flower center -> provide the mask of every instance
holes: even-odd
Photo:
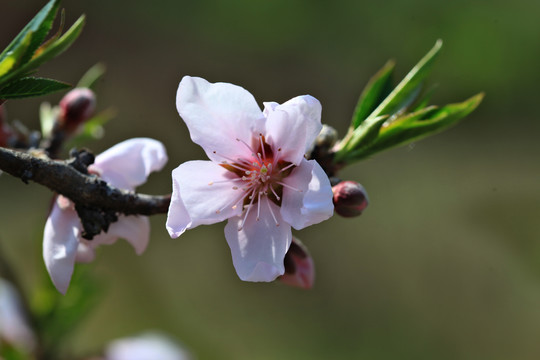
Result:
[[[239,196],[234,200],[232,206],[230,203],[222,209],[215,211],[218,213],[230,206],[235,210],[239,204],[243,207],[244,216],[238,231],[242,230],[243,226],[248,215],[252,210],[257,212],[256,220],[259,221],[261,209],[261,198],[267,197],[268,208],[277,226],[280,226],[269,202],[271,201],[280,207],[283,187],[287,187],[297,191],[302,191],[282,182],[289,175],[296,165],[281,159],[281,148],[276,149],[268,143],[261,133],[254,141],[255,146],[251,146],[241,140],[235,139],[247,147],[251,153],[251,157],[245,158],[231,159],[224,157],[228,160],[221,161],[220,165],[235,175],[229,180],[224,180],[234,183],[233,190],[239,191]],[[209,183],[211,186],[214,182]],[[214,150],[214,154],[218,155]]]

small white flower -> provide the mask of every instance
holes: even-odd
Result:
[[[187,360],[191,359],[189,353],[172,340],[162,335],[154,333],[146,333],[138,336],[116,340],[109,344],[106,350],[105,356],[105,360]]]
[[[81,237],[81,230],[82,226],[73,205],[70,200],[59,195],[54,204],[45,226],[43,244],[43,255],[46,267],[56,288],[62,293],[66,293],[73,271],[75,262],[89,262],[93,260],[95,255],[94,250],[97,246],[104,244],[112,244],[119,238],[124,238],[133,246],[137,254],[143,253],[149,241],[150,227],[148,218],[144,216],[127,216],[119,215],[118,220],[110,225],[107,233],[103,232],[91,240],[86,240]],[[161,170],[167,161],[166,150],[161,142],[146,138],[134,138],[117,144],[95,158],[95,162],[89,168],[89,172],[95,173],[110,184],[120,189],[133,190],[138,186],[144,183],[151,172]]]
[[[274,102],[264,103],[265,109],[261,111],[252,95],[241,87],[226,83],[212,84],[201,78],[184,77],[180,83],[177,95],[177,109],[188,127],[192,140],[202,147],[211,161],[190,161],[181,165],[172,172],[173,192],[166,225],[171,237],[178,237],[186,230],[202,224],[211,224],[229,219],[225,229],[225,236],[231,249],[234,265],[240,278],[247,281],[271,281],[284,273],[284,258],[292,239],[291,226],[298,229],[326,220],[333,214],[332,191],[328,178],[317,162],[303,158],[305,153],[321,130],[321,106],[318,100],[308,95],[294,98],[280,105]]]

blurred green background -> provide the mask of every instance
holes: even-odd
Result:
[[[40,75],[75,83],[91,65],[102,60],[109,70],[98,89],[99,108],[114,107],[119,116],[107,125],[105,139],[87,145],[97,153],[124,139],[140,136],[157,138],[166,144],[170,159],[166,168],[139,190],[160,195],[171,191],[170,171],[184,161],[204,158],[204,152],[190,141],[188,131],[175,110],[175,89],[184,74],[239,84],[252,92],[258,101],[285,101],[299,94],[311,94],[323,103],[323,120],[345,134],[357,97],[370,76],[390,58],[398,60],[397,74],[404,75],[440,37],[445,43],[431,79],[440,86],[433,100],[437,104],[461,101],[483,90],[487,95],[481,106],[458,127],[408,147],[389,150],[342,172],[342,178],[360,181],[368,190],[371,202],[363,217],[352,219],[335,218],[295,234],[309,247],[318,267],[315,289],[304,291],[277,284],[244,283],[237,279],[221,224],[194,229],[172,241],[164,228],[165,216],[153,216],[152,241],[146,253],[138,258],[124,241],[103,249],[90,269],[106,288],[96,309],[65,344],[74,354],[93,354],[111,339],[157,328],[179,339],[200,359],[540,359],[540,191],[538,91],[540,47],[540,2],[531,0],[501,1],[372,1],[244,0],[64,1],[68,25],[84,12],[88,22],[79,40],[67,52],[40,70]],[[4,175],[0,177],[0,239],[31,288],[44,270],[40,257],[42,231],[51,194],[45,189]],[[0,47],[5,46],[46,1],[2,1]],[[39,99],[7,102],[8,114],[37,129]],[[61,93],[45,99],[55,104]]]

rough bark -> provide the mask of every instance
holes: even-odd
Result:
[[[116,214],[121,213],[127,215],[150,215],[167,213],[170,202],[170,195],[156,196],[135,193],[113,187],[95,175],[88,174],[87,168],[94,160],[94,156],[87,151],[75,152],[71,153],[72,158],[65,161],[52,160],[41,152],[19,151],[0,147],[0,170],[19,178],[26,183],[32,181],[47,187],[53,191],[66,197],[73,201],[84,228],[83,236],[89,239],[98,234],[103,230],[107,230],[110,223],[116,221]]]

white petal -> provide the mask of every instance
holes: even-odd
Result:
[[[150,234],[150,226],[148,217],[144,216],[134,216],[136,215],[126,216],[120,215],[117,221],[111,224],[107,232],[103,232],[90,241],[84,243],[92,248],[95,248],[100,245],[109,245],[115,243],[118,238],[124,239],[132,245],[137,255],[141,255],[148,245]]]
[[[231,218],[225,228],[225,236],[231,250],[234,266],[240,279],[246,281],[262,281],[267,282],[272,281],[284,273],[284,257],[291,243],[292,235],[290,226],[284,222],[279,213],[279,207],[265,197],[262,197],[260,207],[260,220],[256,221],[257,213],[256,207],[250,211],[242,229],[238,230],[243,220],[243,216]],[[272,211],[276,218],[278,226],[272,215]]]
[[[270,112],[271,104],[267,108],[268,116],[266,124],[266,133],[268,140],[276,149],[281,147],[281,158],[291,162],[297,165],[302,161],[304,155],[314,141],[322,128],[321,121],[321,105],[318,100],[308,95],[296,97],[280,105],[276,106]]]
[[[283,187],[283,196],[281,208],[281,214],[286,222],[287,222],[294,228],[298,230],[325,220],[332,216],[334,208],[332,198],[333,198],[332,189],[328,178],[324,171],[315,160],[306,160],[304,159],[301,164],[292,171],[290,175],[283,180],[285,184],[302,191],[298,191],[287,187]]]
[[[43,244],[43,255],[46,267],[55,286],[63,295],[67,290],[73,271],[78,244],[78,239],[80,222],[75,211],[70,209],[61,210],[56,201],[45,225]]]
[[[267,117],[272,112],[273,112],[276,107],[279,106],[279,103],[275,102],[263,102],[264,107],[263,112],[263,114]]]
[[[26,318],[21,306],[20,296],[12,285],[6,281],[0,278],[0,343],[2,343],[2,339],[5,340],[22,348],[26,351],[31,351],[35,345],[35,336],[29,326]]]
[[[190,354],[169,338],[159,334],[149,333],[147,334],[139,335],[135,337],[125,338],[115,340],[108,345],[106,349],[106,360],[187,360],[191,359]]]
[[[241,189],[233,189],[238,183],[231,180],[238,179],[238,176],[212,161],[190,161],[182,164],[172,172],[173,184],[173,192],[166,227],[172,237],[178,237],[186,230],[202,224],[212,224],[240,214],[242,207],[241,198],[247,194]]]
[[[75,261],[78,263],[89,263],[94,261],[95,257],[95,253],[94,248],[90,246],[83,242],[79,242],[77,250],[76,259]]]
[[[167,156],[165,148],[161,142],[147,138],[134,138],[122,142],[112,147],[96,157],[95,162],[88,169],[97,171],[103,179],[112,185],[119,188],[132,190],[136,187],[144,183],[151,172],[161,170],[167,161]]]
[[[257,136],[264,128],[264,116],[252,95],[246,90],[241,87],[226,83],[218,83],[212,84],[201,78],[185,76],[179,84],[176,101],[178,111],[188,128],[192,140],[203,148],[209,158],[215,161],[225,160],[223,156],[234,159],[241,157],[249,156],[251,152],[246,146],[235,139],[239,139],[251,145],[253,135]]]

